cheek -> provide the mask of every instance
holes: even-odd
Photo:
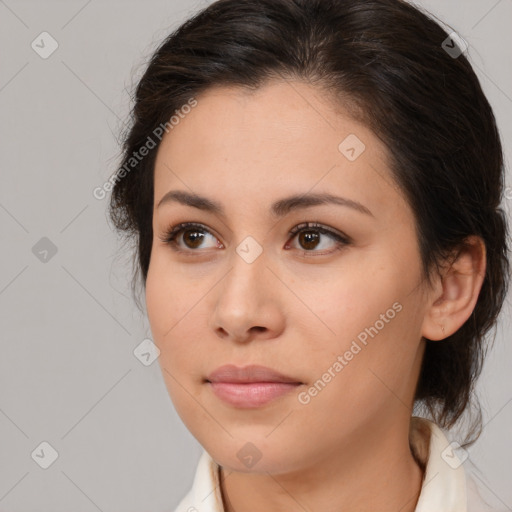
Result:
[[[369,370],[373,369],[391,383],[396,384],[400,374],[405,375],[412,364],[420,337],[419,333],[420,321],[417,310],[418,297],[410,291],[417,276],[400,270],[400,263],[382,255],[378,258],[368,258],[357,266],[353,265],[350,272],[339,271],[337,276],[317,287],[296,291],[298,296],[305,297],[316,315],[307,315],[314,320],[309,326],[303,321],[298,328],[310,334],[303,338],[308,345],[309,360],[316,373],[323,371],[333,365],[338,357],[346,354],[343,372],[347,378],[350,373],[349,389],[362,379],[367,379],[371,374]],[[336,276],[336,272],[332,272],[330,276]],[[345,379],[338,379],[339,383]]]
[[[197,423],[207,421],[201,415],[201,409],[191,397],[200,390],[186,383],[192,378],[202,379],[201,368],[197,366],[198,362],[197,354],[200,352],[194,342],[200,339],[199,333],[195,333],[190,328],[191,324],[187,322],[188,317],[186,313],[191,307],[186,299],[186,290],[180,290],[180,278],[174,274],[169,274],[164,261],[156,254],[150,265],[146,282],[146,301],[147,313],[153,337],[153,341],[160,351],[158,360],[167,390],[176,410],[187,427],[192,430]]]
[[[321,280],[315,278],[313,287],[310,280],[298,281],[294,284],[294,291],[298,297],[303,298],[304,304],[297,303],[296,312],[301,311],[301,315],[309,318],[311,327],[317,332],[317,338],[337,340],[333,346],[336,350],[342,349],[344,345],[366,328],[372,325],[379,319],[380,315],[390,309],[400,295],[400,288],[390,269],[382,270],[380,262],[377,266],[370,258],[357,264],[343,260],[347,264],[337,269],[331,268]],[[308,311],[304,311],[305,305]]]
[[[173,375],[178,372],[183,373],[193,366],[193,361],[197,361],[198,345],[203,336],[197,330],[200,323],[197,317],[201,312],[201,304],[197,295],[200,291],[196,288],[190,286],[190,279],[180,275],[169,263],[163,251],[154,251],[149,268],[146,283],[146,304],[147,314],[153,337],[154,342],[160,350],[160,361],[163,367],[167,368]],[[166,379],[173,379],[168,375],[164,375]]]
[[[192,306],[189,299],[189,288],[171,263],[163,248],[153,248],[146,283],[146,290],[145,294],[148,317],[153,334],[158,341],[162,341],[163,336],[167,334],[173,328]]]

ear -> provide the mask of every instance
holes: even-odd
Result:
[[[436,281],[426,307],[424,321],[422,327],[422,336],[430,340],[441,340],[456,332],[466,321],[470,316],[474,309],[484,280],[486,268],[486,251],[485,244],[481,238],[475,235],[467,238],[455,255],[454,261],[449,263],[442,272],[442,276],[436,276]]]

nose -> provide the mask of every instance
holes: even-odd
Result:
[[[215,289],[214,307],[210,320],[210,325],[219,338],[241,343],[245,343],[253,339],[270,339],[278,336],[283,331],[285,322],[281,300],[280,287],[284,286],[269,267],[264,250],[254,261],[248,262],[236,252],[233,253],[231,268]]]

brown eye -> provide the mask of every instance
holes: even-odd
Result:
[[[303,231],[299,233],[298,239],[301,246],[306,249],[310,250],[315,248],[318,244],[320,238],[319,234],[314,231]]]
[[[169,229],[160,239],[165,243],[170,245],[177,251],[181,251],[185,252],[188,250],[195,252],[200,252],[195,250],[202,248],[207,237],[211,237],[214,242],[210,247],[219,248],[223,247],[221,243],[210,231],[200,224],[190,223],[183,223]]]
[[[204,238],[204,234],[196,229],[183,230],[183,240],[186,246],[193,249],[198,248],[201,244]]]
[[[329,254],[350,244],[351,242],[350,238],[330,229],[318,224],[312,223],[305,223],[295,227],[294,229],[290,231],[289,235],[297,238],[299,247],[298,248],[300,251],[302,248],[304,254],[309,253],[322,255],[323,254]],[[325,247],[321,247],[324,245],[323,239],[331,239],[333,242],[329,251],[329,246]],[[319,246],[322,249],[327,249],[327,251],[317,250]]]

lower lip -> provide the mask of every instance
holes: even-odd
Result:
[[[301,384],[295,383],[267,382],[247,383],[209,382],[212,390],[219,398],[237,407],[250,408],[255,408],[263,405],[296,389]]]

